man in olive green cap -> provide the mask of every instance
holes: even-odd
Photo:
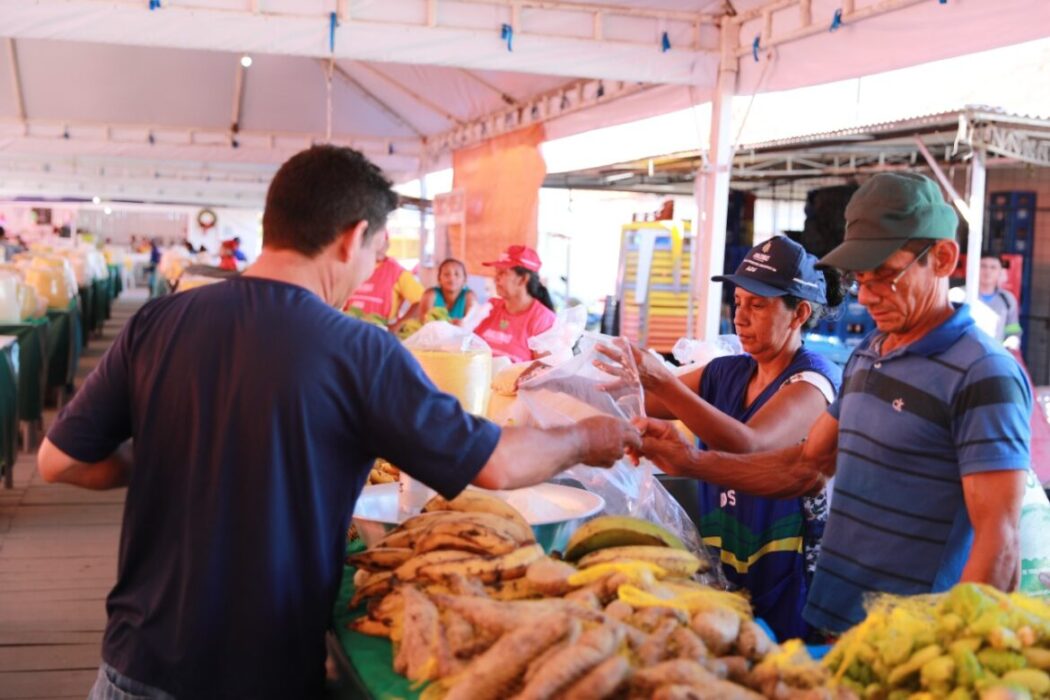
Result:
[[[863,596],[872,591],[908,595],[944,591],[961,580],[985,582],[1006,590],[1016,587],[1020,576],[1018,522],[1029,461],[1031,392],[1018,364],[994,341],[976,327],[966,305],[956,308],[948,301],[948,278],[958,262],[957,216],[932,180],[914,173],[884,173],[873,176],[853,195],[846,209],[846,239],[820,262],[844,270],[859,301],[870,311],[877,327],[855,350],[846,367],[840,394],[800,445],[777,451],[737,455],[697,450],[666,423],[650,419],[639,422],[644,431],[643,452],[668,473],[694,477],[757,495],[790,498],[813,492],[835,476],[834,498],[804,616],[816,628],[839,633],[864,619]]]

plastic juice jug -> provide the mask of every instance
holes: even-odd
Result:
[[[492,368],[492,355],[488,348],[454,352],[450,351],[414,349],[410,350],[433,383],[441,390],[456,397],[465,411],[481,416],[486,416],[490,397]],[[399,481],[398,513],[400,521],[420,512],[424,504],[436,493],[401,470]]]
[[[479,416],[486,416],[490,397],[492,370],[492,355],[488,348],[458,352],[430,350],[411,350],[426,374],[439,389],[456,397],[466,411]]]

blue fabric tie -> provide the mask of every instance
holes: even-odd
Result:
[[[837,30],[842,24],[842,8],[835,10],[832,22],[829,28],[829,31],[833,32]]]

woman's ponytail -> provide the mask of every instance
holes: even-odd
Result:
[[[519,275],[523,275],[527,277],[527,291],[530,296],[538,301],[552,311],[554,311],[554,305],[548,289],[544,286],[536,272],[520,266],[512,269]]]

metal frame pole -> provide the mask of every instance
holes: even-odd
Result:
[[[722,30],[722,56],[718,80],[713,98],[708,162],[698,174],[695,183],[695,194],[698,205],[698,235],[694,241],[696,258],[694,292],[698,298],[696,332],[699,339],[712,339],[718,335],[721,315],[722,285],[711,281],[711,277],[723,273],[726,239],[726,228],[730,177],[732,162],[732,107],[738,70],[738,60],[735,56],[736,37],[733,31]]]
[[[966,270],[966,297],[968,304],[977,301],[979,290],[980,259],[982,250],[986,187],[986,150],[982,147],[974,150],[971,162],[969,211]]]

